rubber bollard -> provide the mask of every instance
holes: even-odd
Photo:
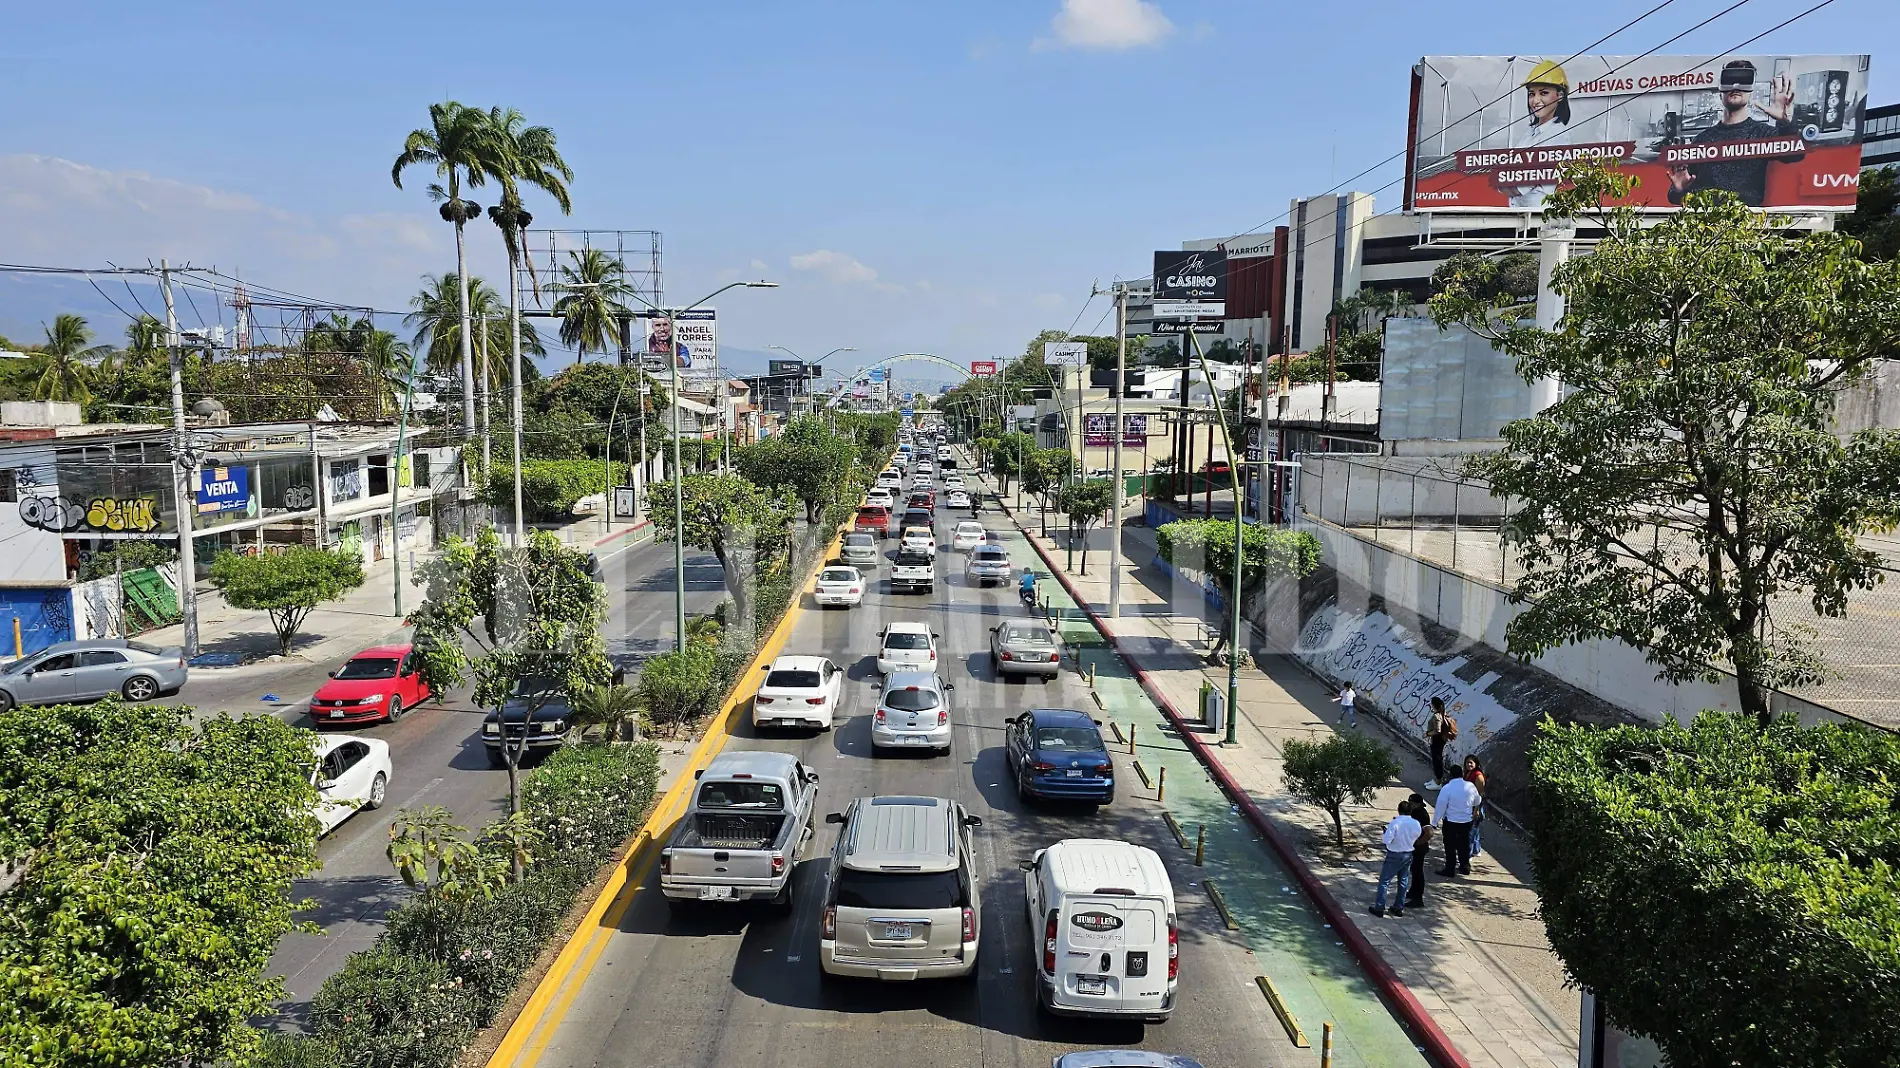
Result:
[[[1331,1068],[1332,1062],[1332,1056],[1334,1024],[1330,1021],[1325,1021],[1323,1025],[1323,1033],[1321,1055],[1321,1068]]]
[[[1197,837],[1194,862],[1196,866],[1204,866],[1205,825],[1201,824],[1197,832]]]
[[[1165,791],[1165,782],[1166,768],[1164,766],[1160,768],[1156,785],[1156,800],[1159,801],[1163,800]]]

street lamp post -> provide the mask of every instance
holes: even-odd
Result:
[[[683,308],[664,309],[655,305],[636,292],[631,295],[667,320],[669,344],[674,347],[666,354],[670,368],[672,420],[672,451],[675,513],[676,651],[684,653],[686,639],[683,522],[683,485],[680,440],[680,368],[675,318],[676,312],[692,310],[730,289],[737,288],[778,288],[778,283],[761,280],[729,283]]]
[[[785,352],[801,363],[801,375],[799,391],[801,395],[809,397],[809,372],[802,357],[788,347],[781,345],[773,344],[766,347]],[[854,352],[859,350],[853,346],[845,346],[832,349],[816,360],[810,362],[809,367],[814,368],[820,367],[824,361],[833,355],[844,352]]]

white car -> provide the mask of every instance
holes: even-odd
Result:
[[[932,671],[904,670],[888,675],[873,719],[871,736],[873,752],[893,748],[924,748],[948,754],[952,746],[952,732],[947,693],[954,686]]]
[[[869,491],[866,495],[863,504],[868,505],[874,505],[889,508],[894,507],[894,496],[889,488],[877,487]]]
[[[922,476],[913,480],[911,488],[912,492],[934,490],[935,485],[932,479],[928,476]]]
[[[841,605],[848,607],[857,606],[862,603],[865,585],[863,577],[854,566],[827,566],[819,573],[814,589],[814,600],[820,607]]]
[[[311,782],[317,788],[320,799],[316,810],[321,835],[326,835],[358,810],[378,808],[385,801],[388,782],[393,774],[388,743],[380,739],[346,735],[325,735],[313,745],[316,762],[311,774]]]
[[[901,489],[903,481],[902,475],[895,470],[887,470],[880,473],[876,480],[876,487],[892,491]]]
[[[763,669],[768,673],[753,701],[752,721],[755,727],[812,727],[826,731],[831,730],[841,691],[844,673],[827,658],[813,655],[781,655]]]
[[[938,666],[937,636],[931,632],[926,624],[914,622],[893,622],[881,635],[882,640],[877,659],[877,667],[881,674],[887,675],[894,671],[907,670],[936,671]]]
[[[952,489],[945,495],[945,506],[949,508],[964,509],[972,507],[972,499],[969,493],[961,489]]]
[[[901,552],[907,550],[922,552],[934,558],[937,550],[933,532],[925,527],[912,526],[904,529],[897,549]]]
[[[962,490],[967,488],[965,480],[959,475],[953,472],[945,476],[941,483],[946,489],[957,490]]]
[[[984,542],[987,532],[980,522],[969,521],[959,523],[953,535],[952,548],[959,551],[971,551]]]

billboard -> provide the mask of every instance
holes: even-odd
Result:
[[[1114,444],[1112,429],[1114,416],[1107,414],[1084,415],[1084,446],[1088,448],[1105,448]],[[1145,446],[1148,433],[1147,426],[1148,416],[1144,414],[1123,415],[1122,446],[1130,448],[1140,448]]]
[[[1641,208],[1670,209],[1691,192],[1725,188],[1757,207],[1851,211],[1856,203],[1869,59],[1866,55],[1730,56],[1585,56],[1558,62],[1538,57],[1426,57],[1415,67],[1407,207],[1416,210],[1541,210],[1565,163],[1612,161],[1641,181],[1626,202]]]
[[[971,377],[991,377],[997,375],[998,367],[996,361],[971,361],[970,366]]]
[[[801,361],[793,360],[775,360],[768,360],[768,375],[776,377],[785,376],[802,377],[805,373],[805,366]]]
[[[648,371],[667,371],[666,355],[670,347],[677,356],[679,369],[706,373],[717,372],[716,313],[713,309],[672,310],[673,321],[670,327],[667,318],[655,315],[644,319],[646,342],[641,366]],[[677,335],[669,336],[669,329]]]
[[[1156,251],[1153,255],[1153,290],[1151,315],[1156,319],[1197,317],[1224,318],[1227,286],[1226,253],[1222,250]]]
[[[1046,342],[1044,348],[1043,358],[1046,365],[1079,366],[1087,362],[1087,342]]]

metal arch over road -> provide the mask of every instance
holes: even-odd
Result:
[[[966,378],[973,377],[968,369],[957,363],[936,355],[928,353],[901,353],[878,360],[860,367],[848,376],[847,381],[853,382],[866,376],[872,371],[902,361],[918,360],[932,362],[957,371]]]

